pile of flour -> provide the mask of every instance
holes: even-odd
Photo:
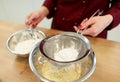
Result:
[[[26,40],[18,43],[15,48],[15,52],[21,54],[28,54],[35,45],[41,41],[39,39],[33,40],[35,39],[28,39],[30,40]]]
[[[71,47],[72,48],[65,48],[61,50],[60,51],[55,53],[54,56],[55,60],[60,61],[69,61],[76,60],[78,55],[78,54],[77,50]]]

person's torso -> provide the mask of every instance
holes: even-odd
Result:
[[[82,20],[86,18],[89,18],[97,9],[106,10],[108,7],[109,0],[57,0],[56,11],[54,16],[53,23],[52,27],[60,30],[70,31],[74,31],[73,26],[75,25],[79,25]]]
[[[55,29],[66,31],[75,31],[73,27],[73,26],[77,26],[81,23],[83,19],[88,18],[97,10],[99,9],[102,10],[106,11],[109,7],[109,0],[57,0],[56,11],[53,19],[52,28]],[[107,34],[107,31],[105,31],[103,36]]]

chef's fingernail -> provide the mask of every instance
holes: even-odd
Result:
[[[83,27],[81,24],[77,27],[80,29],[84,28]]]
[[[35,23],[31,25],[34,27],[36,27],[37,24]]]
[[[32,27],[35,27],[34,23],[33,25],[32,23]]]

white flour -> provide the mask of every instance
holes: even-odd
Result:
[[[27,53],[28,54],[35,45],[36,44],[41,41],[39,39],[33,40],[35,39],[31,39],[29,40],[23,41],[18,43],[15,48],[15,52],[19,53],[20,54],[26,54]]]
[[[76,49],[72,48],[65,48],[56,53],[54,55],[55,60],[62,61],[71,61],[77,59],[78,53]]]

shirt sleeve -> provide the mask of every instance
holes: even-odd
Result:
[[[49,15],[48,13],[47,18],[49,18],[53,17],[54,13],[55,13],[55,9],[57,0],[45,0],[43,4],[43,6],[47,7],[49,11]]]
[[[109,9],[106,13],[107,14],[111,14],[113,17],[113,21],[109,27],[107,28],[110,29],[111,29],[115,27],[119,24],[120,24],[120,0],[112,0],[111,3],[111,7]]]

